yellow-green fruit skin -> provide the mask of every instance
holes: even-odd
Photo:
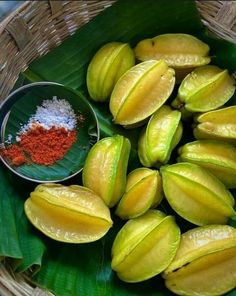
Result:
[[[116,214],[123,219],[129,219],[137,217],[145,213],[149,208],[157,206],[160,202],[162,198],[162,189],[161,178],[158,171],[145,168],[138,168],[130,173],[127,178],[126,190],[119,203],[116,210]]]
[[[206,296],[212,296],[221,295],[235,288],[236,282],[236,229],[227,225],[210,225],[195,228],[182,234],[179,248],[174,259],[164,272],[162,274],[165,279],[166,286],[173,292],[179,295]]]
[[[30,197],[25,201],[24,208],[26,215],[32,224],[47,236],[55,240],[68,243],[86,243],[98,240],[105,235],[112,225],[109,208],[105,204],[99,196],[89,189],[85,187],[76,185],[66,186],[59,184],[39,184],[30,195]]]
[[[214,175],[221,181],[222,181],[227,188],[236,188],[236,148],[232,145],[223,142],[211,140],[201,140],[189,143],[188,143],[183,146],[179,149],[179,155],[178,162],[189,162],[197,164],[205,168]]]
[[[225,104],[233,95],[235,91],[235,79],[229,75],[227,70],[222,70],[216,66],[210,65],[199,67],[185,77],[180,86],[178,90],[178,94],[176,99],[172,102],[172,106],[179,109],[184,107],[187,111],[192,112],[206,112],[217,109]]]
[[[163,187],[164,193],[171,207],[182,217],[192,223],[199,226],[211,224],[226,224],[229,218],[235,215],[236,213],[233,208],[235,202],[231,193],[225,188],[224,184],[208,171],[198,165],[191,163],[184,162],[162,167],[160,170],[163,182]]]
[[[95,101],[104,101],[108,100],[115,85],[119,78],[129,69],[135,65],[135,59],[133,51],[127,43],[116,42],[112,42],[106,44],[98,50],[92,59],[88,67],[87,74],[87,86],[90,97]]]
[[[126,184],[126,175],[127,169],[130,150],[130,143],[128,139],[119,135],[114,136],[105,138],[97,142],[91,149],[86,159],[82,174],[84,186],[88,187],[99,195],[109,207],[113,207],[117,203],[124,193]]]
[[[136,218],[129,220],[122,228],[117,235],[112,247],[112,269],[116,271],[119,278],[124,281],[132,283],[144,281],[160,273],[168,266],[175,256],[180,240],[180,228],[176,225],[172,216],[167,216],[162,212],[155,210],[150,210],[146,213]]]
[[[221,140],[225,142],[231,143],[235,145],[236,143],[236,105],[204,113],[197,116],[195,118],[196,125],[193,131],[194,135],[198,139],[210,139]]]
[[[144,61],[152,59],[156,60],[163,59],[167,62],[168,65],[176,69],[186,69],[204,65],[208,64],[210,61],[210,57],[208,56],[209,50],[209,46],[200,40],[193,36],[188,34],[163,34],[153,38],[140,41],[134,49],[136,58],[139,60]]]
[[[133,128],[142,123],[159,108],[163,105],[173,91],[175,81],[174,70],[167,65],[164,60],[156,61],[151,60],[149,61],[143,62],[129,69],[117,82],[111,95],[110,104],[110,110],[114,118],[114,122],[129,128]]]
[[[149,167],[160,167],[161,164],[165,164],[169,161],[171,153],[181,139],[182,133],[181,113],[176,110],[172,110],[168,105],[163,105],[160,109],[156,111],[150,119],[145,129],[141,133],[138,144],[138,153],[140,161],[144,166]]]
[[[200,40],[193,36],[188,34],[163,34],[152,38],[143,40],[138,43],[134,49],[136,58],[141,61],[154,60],[158,60],[163,59],[171,67],[175,69],[176,83],[180,84],[184,77],[194,70],[194,68],[205,65],[210,63],[209,50],[209,46]]]

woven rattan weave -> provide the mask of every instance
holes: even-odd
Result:
[[[72,34],[80,27],[89,21],[101,11],[112,4],[114,0],[102,0],[98,1],[86,0],[80,0],[76,1],[26,1],[15,11],[4,20],[0,25],[0,102],[8,95],[17,79],[20,72],[26,69],[29,64],[40,56],[45,54],[58,45],[67,37]],[[204,24],[208,27],[209,31],[213,34],[230,41],[236,43],[236,1],[216,1],[202,0],[196,2]],[[0,296],[47,296],[51,294],[31,285],[27,279],[27,275],[14,274],[6,263],[0,265]]]

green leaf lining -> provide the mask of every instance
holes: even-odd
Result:
[[[45,251],[45,246],[41,236],[28,221],[24,213],[23,205],[24,203],[24,199],[28,197],[29,193],[32,189],[32,184],[23,181],[17,177],[13,176],[7,169],[0,165],[0,186],[1,190],[0,207],[0,256],[14,258],[14,266],[17,271],[23,271],[35,265],[40,266],[43,255]]]

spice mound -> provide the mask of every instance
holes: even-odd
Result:
[[[44,100],[41,106],[38,106],[35,114],[31,116],[27,124],[23,125],[17,134],[16,139],[16,143],[12,144],[1,150],[2,156],[8,160],[13,165],[18,166],[27,163],[33,163],[47,166],[52,165],[57,161],[63,158],[64,156],[76,141],[77,133],[76,131],[77,121],[76,115],[71,105],[65,99],[58,99],[54,96],[52,100]]]

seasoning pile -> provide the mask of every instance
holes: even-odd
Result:
[[[54,96],[52,100],[44,100],[41,106],[38,106],[35,114],[31,116],[27,124],[23,125],[17,134],[16,139],[16,143],[9,145],[1,150],[2,156],[8,160],[13,165],[20,166],[18,165],[33,163],[47,166],[52,165],[57,161],[63,158],[72,145],[72,144],[76,142],[77,132],[76,133],[77,120],[75,112],[69,102],[63,99],[58,99]]]

